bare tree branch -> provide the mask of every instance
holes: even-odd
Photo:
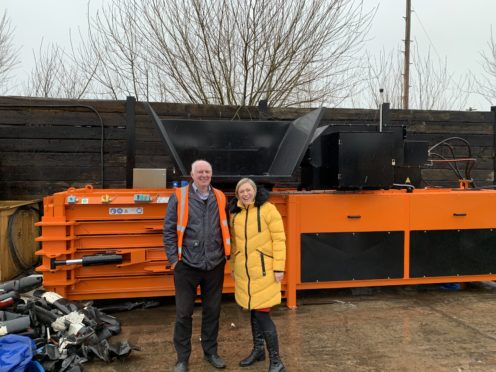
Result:
[[[14,30],[12,26],[5,10],[0,20],[0,92],[6,92],[11,78],[10,74],[14,68],[19,62],[19,49],[16,49],[13,42]]]
[[[88,34],[86,38],[81,37],[82,44],[68,53],[55,46],[39,51],[36,68],[31,78],[29,89],[37,95],[95,96],[104,98],[121,99],[131,94],[139,100],[177,101],[208,104],[257,105],[260,100],[267,99],[270,106],[302,106],[319,105],[334,106],[350,95],[359,80],[360,61],[358,57],[375,10],[364,13],[361,0],[247,0],[243,1],[221,0],[110,0],[93,16],[88,16]],[[71,84],[56,79],[63,75]]]
[[[430,49],[423,55],[416,44],[412,55],[412,62],[410,78],[410,105],[412,109],[435,110],[446,110],[450,109],[461,110],[466,109],[467,102],[472,90],[473,81],[468,75],[457,80],[453,74],[449,72],[446,60],[432,59]],[[364,102],[367,107],[377,107],[381,99],[379,89],[384,88],[384,100],[391,103],[391,108],[401,108],[402,104],[401,100],[403,88],[402,68],[403,64],[402,53],[399,49],[389,53],[382,51],[378,57],[366,56],[369,62],[367,70],[368,78],[363,87],[362,94],[354,103],[360,102],[362,108]]]
[[[128,0],[117,3],[113,15],[115,23],[123,22],[121,15],[128,8],[136,9],[141,16],[134,18],[142,49],[146,54],[146,60],[154,66],[159,75],[152,78],[159,83],[159,92],[167,92],[167,97],[177,100],[210,104],[255,105],[262,99],[268,99],[270,106],[294,106],[314,104],[332,105],[348,95],[356,74],[352,74],[356,66],[355,57],[360,48],[372,17],[372,13],[363,13],[361,1],[347,0],[328,1],[282,0],[256,0],[239,1],[215,0],[207,2],[199,0]],[[107,22],[106,27],[112,28],[121,27]]]
[[[492,28],[491,29],[491,33],[490,40],[487,44],[487,51],[481,52],[482,61],[480,63],[483,69],[482,77],[477,79],[476,78],[477,85],[476,83],[477,88],[476,93],[483,97],[490,105],[495,105],[496,99],[496,42],[493,35]]]
[[[51,44],[45,45],[42,39],[38,52],[33,54],[35,63],[24,89],[25,94],[30,96],[68,98],[73,98],[78,99],[84,97],[90,89],[95,71],[96,65],[91,67],[87,70],[81,68],[86,57],[83,50],[79,50],[71,49],[71,53],[67,53],[63,48],[56,44]]]

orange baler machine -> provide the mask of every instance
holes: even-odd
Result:
[[[45,288],[56,292],[69,299],[100,299],[161,296],[174,295],[173,276],[167,261],[162,241],[163,221],[168,199],[173,190],[169,189],[111,189],[97,190],[89,186],[81,189],[72,189],[44,198],[44,217],[37,225],[41,227],[42,233],[38,240],[42,245],[42,249],[36,253],[42,256],[42,264],[36,269],[43,273]],[[113,254],[122,256],[122,263],[86,266],[70,264],[53,267],[53,261],[76,260],[89,256],[98,258]],[[230,275],[226,275],[226,291],[233,290]]]
[[[287,264],[283,290],[289,307],[296,307],[296,294],[298,290],[328,288],[419,284],[496,280],[496,226],[491,216],[496,206],[496,190],[482,190],[424,189],[411,192],[404,190],[392,190],[349,192],[327,191],[277,191],[272,193],[271,198],[283,217],[287,235]],[[42,229],[41,241],[43,262],[38,268],[44,275],[44,286],[70,299],[94,299],[163,296],[174,295],[173,277],[168,265],[162,244],[162,225],[168,199],[173,189],[114,189],[96,190],[89,187],[81,189],[73,189],[44,198],[45,215],[39,225]],[[52,260],[68,260],[107,254],[117,254],[123,257],[122,263],[97,266],[63,265],[52,268]],[[230,293],[234,290],[228,264],[225,273],[224,293]]]
[[[296,169],[300,167],[300,187],[309,191],[273,191],[271,198],[283,216],[287,235],[287,264],[283,290],[289,307],[296,307],[296,291],[305,289],[496,280],[496,223],[492,217],[496,204],[496,190],[466,188],[473,185],[470,174],[474,161],[469,142],[459,137],[447,138],[430,147],[427,141],[410,140],[405,126],[391,125],[359,125],[355,129],[344,123],[319,126],[324,115],[330,120],[330,114],[322,107],[293,120],[199,120],[180,119],[162,120],[146,101],[144,106],[161,135],[179,178],[188,178],[187,166],[197,159],[208,159],[215,171],[211,182],[228,191],[238,179],[249,177],[259,184],[276,185],[292,179]],[[44,273],[44,286],[70,299],[84,299],[165,296],[174,294],[173,280],[162,246],[162,223],[171,189],[95,190],[89,186],[82,189],[72,189],[44,198],[45,212],[40,224],[43,264],[37,269]],[[448,141],[460,142],[467,148],[468,156],[441,161],[468,161],[464,177],[457,171],[461,189],[413,189],[420,184],[421,168],[432,159],[443,146],[452,148]],[[227,264],[224,291],[233,292],[233,284]],[[84,266],[84,259],[90,257],[94,263],[101,257],[102,266]],[[389,104],[383,103],[380,110],[388,109]],[[393,191],[394,186],[407,188]],[[119,263],[107,263],[117,259]]]

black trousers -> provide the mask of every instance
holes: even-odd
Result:
[[[263,333],[264,332],[276,332],[276,328],[274,323],[272,319],[271,320],[270,312],[259,311],[255,310],[251,310],[250,313],[251,317],[253,317],[257,322]]]
[[[203,350],[205,354],[217,354],[217,341],[219,326],[219,320],[223,286],[225,261],[210,271],[203,271],[188,266],[181,261],[176,266],[174,270],[174,280],[176,293],[175,297],[176,305],[176,320],[173,341],[177,353],[178,361],[188,361],[191,353],[192,319],[197,292],[197,287],[200,286],[202,306],[201,342]]]

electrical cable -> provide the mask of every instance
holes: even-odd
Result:
[[[471,174],[471,172],[473,168],[475,165],[476,161],[474,161],[469,163],[468,163],[466,167],[466,178],[468,179],[472,179]]]
[[[453,158],[455,159],[437,160],[431,160],[431,162],[454,162],[452,163],[461,162],[474,162],[478,159],[474,158]]]
[[[451,137],[444,139],[441,141],[435,144],[428,149],[428,153],[429,153],[434,149],[439,146],[448,141],[455,140],[459,140],[463,142],[467,146],[469,153],[469,157],[472,157],[471,152],[471,147],[469,142],[463,138],[454,136],[455,137]]]
[[[446,161],[448,165],[453,171],[458,178],[459,179],[463,179],[463,177],[459,171],[451,164],[452,160],[446,158],[440,154],[436,153],[432,153],[430,154],[438,157]]]
[[[444,144],[443,142],[441,146],[446,147],[449,149],[452,157],[452,159],[456,159],[456,157],[454,147],[449,144],[450,143],[445,142]],[[458,165],[455,161],[454,165],[455,167],[461,175],[461,173],[459,167],[458,169]],[[466,169],[465,172],[466,174]]]
[[[440,54],[438,52],[436,47],[432,41],[429,34],[428,33],[420,19],[418,15],[417,11],[412,9],[412,12],[416,18],[421,27],[434,50],[439,59],[441,60]]]
[[[100,123],[101,130],[100,137],[100,168],[101,188],[104,188],[104,125],[103,120],[100,114],[94,106],[78,104],[59,104],[61,105],[53,104],[30,104],[26,105],[18,104],[0,104],[0,107],[12,107],[10,108],[19,107],[25,107],[48,108],[85,108],[95,113],[99,119]]]
[[[463,138],[454,136],[456,137],[450,137],[445,139],[435,144],[428,149],[429,156],[431,153],[444,159],[448,160],[436,153],[432,153],[432,151],[439,146],[447,146],[450,150],[453,158],[451,162],[455,163],[454,170],[452,164],[450,166],[454,171],[457,176],[461,179],[472,180],[472,185],[475,186],[471,177],[471,171],[475,165],[476,159],[472,155],[472,150],[471,146],[469,142]],[[470,161],[466,160],[465,171],[465,177],[462,177],[457,165],[457,159],[454,152],[454,148],[447,142],[455,140],[460,141],[464,143],[467,149],[468,155],[465,159],[470,159]]]
[[[436,160],[429,160],[433,163],[445,163],[443,162],[453,163],[456,165],[457,162],[465,162],[468,164],[470,163],[471,165],[469,169],[471,169],[477,160],[476,158],[454,158],[456,159]],[[469,171],[466,166],[465,178],[463,179],[471,180],[472,182],[473,187],[476,187],[475,182],[471,179],[470,175],[470,171]],[[458,172],[457,175],[461,175]],[[458,169],[457,166],[456,169]],[[459,178],[462,179],[464,178]]]

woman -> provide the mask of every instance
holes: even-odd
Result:
[[[243,367],[249,366],[258,361],[265,360],[264,339],[267,346],[270,360],[269,372],[280,372],[286,370],[280,358],[276,328],[270,316],[271,307],[281,303],[281,282],[284,276],[286,251],[284,227],[281,216],[274,205],[268,202],[268,192],[264,189],[257,190],[255,183],[249,178],[243,178],[238,183],[235,190],[235,197],[230,203],[230,220],[232,247],[230,265],[235,281],[235,297],[238,304],[245,309],[250,310],[250,317],[253,340],[253,349],[249,356],[238,363]]]

